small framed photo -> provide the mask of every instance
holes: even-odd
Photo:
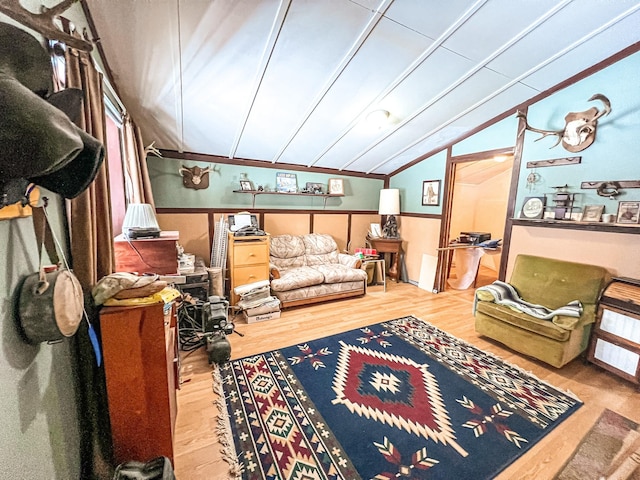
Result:
[[[584,208],[582,217],[581,222],[600,222],[601,216],[604,210],[604,205],[586,205]]]
[[[328,193],[334,195],[344,195],[344,183],[343,179],[339,178],[333,178],[328,180]]]
[[[291,193],[297,193],[297,178],[296,174],[281,172],[277,172],[276,177],[276,192]]]
[[[429,205],[433,205],[437,206],[440,202],[440,180],[431,180],[427,181],[423,181],[422,198],[422,205],[425,206]]]
[[[618,201],[618,207],[617,218],[616,223],[627,224],[635,224],[639,223],[640,215],[640,202],[632,201]]]
[[[250,191],[254,190],[252,182],[248,180],[240,180],[240,184],[241,190],[246,191]]]
[[[316,194],[320,194],[323,193],[323,185],[319,183],[311,182],[306,182],[306,183],[305,187],[307,192]]]
[[[542,219],[544,215],[545,211],[545,205],[546,197],[539,197],[525,197],[521,212],[521,218],[528,219]]]

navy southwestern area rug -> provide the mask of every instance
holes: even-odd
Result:
[[[413,316],[409,316],[274,351],[229,362],[214,373],[217,390],[221,395],[221,441],[226,444],[225,455],[237,477],[244,479],[353,479],[485,479],[494,477],[582,405],[571,396]]]

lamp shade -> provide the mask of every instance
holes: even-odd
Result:
[[[398,215],[400,212],[400,204],[399,189],[383,189],[380,191],[379,208],[379,215]]]
[[[160,230],[155,214],[153,206],[145,203],[130,203],[127,208],[122,226],[122,231],[126,236],[131,229],[151,229]]]

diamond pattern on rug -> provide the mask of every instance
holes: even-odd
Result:
[[[378,352],[357,346],[349,345],[339,341],[341,348],[334,378],[335,404],[343,404],[353,413],[393,426],[453,447],[463,456],[468,455],[455,441],[455,436],[444,404],[443,404],[436,378],[428,372],[427,364],[418,364],[411,359],[383,352]],[[396,391],[372,388],[370,383],[383,374],[395,378]]]
[[[579,401],[513,366],[412,316],[408,316],[231,362],[221,367],[216,374],[222,404],[221,413],[230,427],[229,439],[234,448],[227,459],[240,473],[237,478],[249,480],[351,480],[368,479],[387,480],[401,478],[417,480],[488,479],[496,475],[580,407]]]

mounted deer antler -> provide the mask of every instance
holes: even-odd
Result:
[[[155,141],[154,141],[146,147],[144,149],[145,155],[149,155],[152,154],[158,157],[162,158],[162,154],[155,145]]]
[[[550,148],[557,146],[561,142],[565,150],[576,153],[589,147],[595,139],[597,120],[611,112],[611,105],[609,99],[605,96],[601,94],[594,94],[588,101],[600,100],[604,105],[604,110],[598,110],[595,106],[583,112],[570,112],[565,117],[565,128],[561,130],[543,130],[531,127],[528,123],[526,114],[520,111],[517,112],[516,116],[523,119],[525,125],[523,130],[529,130],[543,135],[535,140],[537,141],[550,135],[555,135],[559,139]]]
[[[46,39],[58,40],[73,48],[84,51],[90,52],[93,48],[91,42],[85,40],[71,35],[59,29],[54,22],[54,19],[59,16],[73,4],[78,0],[65,0],[49,9],[41,5],[42,13],[38,14],[28,11],[21,5],[19,0],[0,0],[0,12],[8,16],[27,27],[32,29],[43,35]]]
[[[196,166],[188,168],[183,165],[179,170],[180,175],[183,177],[183,185],[188,188],[199,189],[206,189],[209,185],[209,178],[208,174],[211,172],[220,172],[214,167],[206,166],[208,167],[203,168]]]

